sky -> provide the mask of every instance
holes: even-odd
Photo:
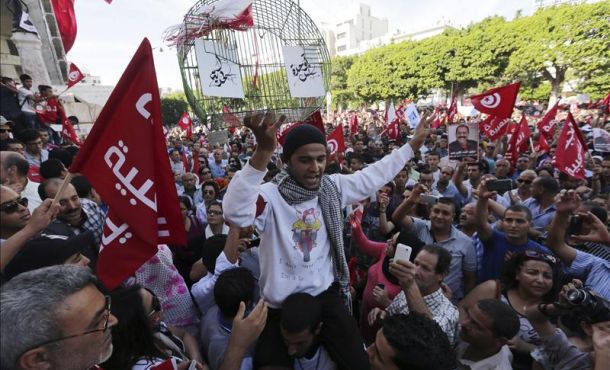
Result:
[[[143,38],[148,37],[153,47],[158,83],[161,88],[183,89],[175,50],[165,46],[161,38],[164,30],[168,27],[181,22],[183,17],[197,0],[114,0],[111,5],[102,0],[77,0],[75,4],[78,32],[74,46],[67,55],[68,60],[92,74],[101,77],[102,85],[115,85]],[[413,31],[448,22],[455,27],[462,27],[492,15],[500,15],[511,20],[519,9],[524,16],[533,13],[533,0],[428,0],[424,1],[402,0],[301,0],[300,4],[318,26],[323,22],[333,24],[353,17],[357,4],[362,3],[371,6],[371,15],[380,18],[388,18],[390,30]]]

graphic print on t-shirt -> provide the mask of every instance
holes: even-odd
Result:
[[[310,262],[310,252],[316,245],[317,233],[321,225],[319,218],[315,208],[310,208],[303,212],[297,211],[298,220],[292,224],[293,240],[295,243],[295,249],[300,250],[303,254],[303,262]]]

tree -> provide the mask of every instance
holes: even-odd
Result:
[[[176,93],[167,94],[161,98],[161,102],[162,120],[164,125],[168,125],[172,126],[176,124],[179,120],[182,114],[187,111],[189,106],[187,102],[185,94],[181,92],[174,92]]]
[[[352,65],[356,57],[350,56],[343,57],[339,56],[332,59],[331,64],[332,66],[331,83],[332,105],[337,108],[342,107],[346,107],[356,100],[356,96],[353,90],[348,85],[348,72]]]
[[[579,80],[578,87],[596,97],[601,96],[610,89],[610,78],[607,72],[610,68],[610,59],[608,51],[610,47],[610,23],[607,18],[610,13],[610,1],[591,4],[565,5],[540,9],[533,16],[521,18],[511,22],[516,36],[515,42],[516,48],[510,56],[506,72],[507,76],[520,79],[524,85],[534,86],[542,79],[551,83],[551,100],[555,100],[561,92],[568,70],[572,69]]]

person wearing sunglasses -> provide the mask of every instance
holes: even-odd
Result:
[[[509,343],[514,356],[513,365],[514,370],[525,369],[531,369],[532,361],[529,352],[540,343],[540,339],[526,317],[526,309],[531,306],[535,307],[542,303],[551,303],[556,297],[561,285],[559,274],[561,269],[559,259],[549,254],[532,250],[526,250],[515,254],[505,263],[502,275],[499,280],[489,280],[475,287],[458,305],[461,310],[461,314],[481,300],[486,299],[497,299],[511,306],[514,311],[519,315],[520,327],[518,334]]]
[[[4,141],[10,138],[14,124],[14,122],[6,119],[4,116],[0,116],[0,141]]]
[[[112,314],[118,318],[119,322],[112,330],[112,342],[114,350],[109,359],[100,366],[105,369],[131,370],[145,370],[169,360],[180,363],[188,363],[192,360],[203,363],[195,338],[183,331],[179,331],[180,336],[174,334],[177,328],[169,327],[162,322],[162,314],[161,303],[154,293],[136,284],[132,286],[114,291],[111,295],[113,303],[112,308]],[[198,369],[203,369],[200,365]]]
[[[30,165],[21,154],[9,151],[2,151],[0,154],[0,183],[10,187],[20,194],[23,197],[28,199],[28,207],[31,213],[38,206],[40,205],[42,201],[38,193],[38,183],[33,181],[28,178],[28,173],[30,170]]]
[[[28,206],[28,199],[21,197],[12,189],[5,186],[0,186],[0,238],[4,241],[26,226],[31,216]]]
[[[105,361],[111,356],[113,349],[111,328],[117,324],[117,319],[111,312],[111,299],[100,291],[97,279],[88,268],[72,265],[57,265],[27,272],[17,276],[2,286],[0,292],[0,368],[8,370],[44,369],[79,370],[87,370]]]
[[[517,183],[517,188],[506,192],[503,196],[510,204],[518,204],[522,203],[528,199],[532,196],[532,182],[536,179],[537,175],[535,171],[531,170],[524,170],[519,176],[516,181]]]

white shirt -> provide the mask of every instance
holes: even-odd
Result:
[[[191,292],[201,312],[204,314],[215,304],[213,292],[215,283],[222,272],[231,268],[239,267],[238,263],[233,264],[229,261],[224,252],[221,252],[216,261],[214,274],[210,272],[191,287]]]
[[[459,370],[465,369],[472,370],[512,370],[512,354],[509,348],[505,345],[495,354],[489,357],[479,361],[474,361],[463,359],[462,357],[469,345],[467,342],[460,342],[456,348],[456,352]]]
[[[18,90],[18,97],[19,105],[21,106],[21,110],[24,112],[35,113],[35,111],[33,107],[32,107],[27,99],[27,97],[32,96],[34,95],[33,91],[29,90],[22,86]]]
[[[31,214],[34,210],[34,209],[38,207],[42,202],[38,192],[38,188],[40,184],[32,181],[28,179],[25,187],[21,193],[21,197],[28,199],[28,208]]]
[[[336,370],[337,368],[336,364],[332,360],[327,352],[321,344],[320,344],[317,351],[311,359],[304,358],[295,358],[293,369],[297,370]]]

